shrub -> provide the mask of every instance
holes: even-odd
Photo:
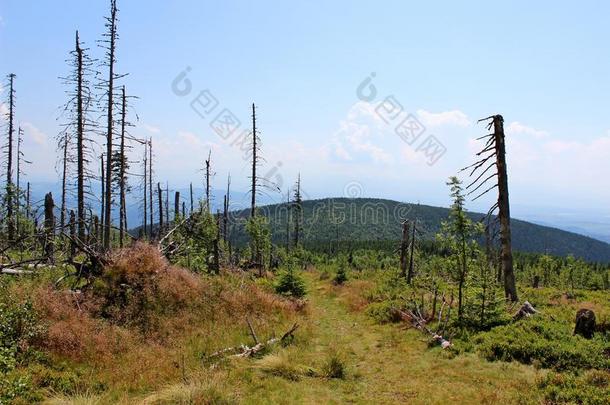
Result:
[[[595,368],[606,369],[610,368],[610,360],[603,352],[608,349],[608,343],[601,337],[597,337],[591,340],[587,340],[578,336],[572,336],[570,325],[564,323],[537,318],[539,319],[527,319],[508,325],[497,327],[490,331],[477,335],[474,340],[481,354],[489,360],[518,361],[527,364],[537,364],[545,368],[552,368],[559,371]]]
[[[145,331],[156,328],[158,315],[171,314],[194,303],[198,302],[203,286],[200,278],[188,271],[181,268],[170,266],[154,246],[141,243],[120,251],[116,254],[112,265],[106,268],[102,275],[96,282],[92,293],[95,299],[100,301],[99,315],[119,325],[134,325]]]
[[[343,265],[340,265],[334,278],[333,283],[336,285],[341,285],[348,280],[345,268]]]
[[[610,371],[592,370],[586,372],[579,376],[569,373],[565,374],[553,373],[548,374],[538,382],[538,388],[542,390],[546,403],[558,404],[563,403],[571,403],[599,405],[606,404],[610,395]]]
[[[305,284],[302,278],[297,275],[294,270],[293,267],[289,267],[289,269],[281,273],[279,277],[278,282],[275,287],[276,293],[287,296],[290,296],[300,298],[306,295],[306,291]]]
[[[383,301],[369,304],[366,309],[366,314],[374,319],[377,323],[390,323],[399,322],[401,319],[398,313],[395,309],[398,304],[396,301]]]

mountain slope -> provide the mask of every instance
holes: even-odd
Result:
[[[417,219],[419,227],[426,238],[432,238],[438,231],[442,222],[448,218],[449,209],[424,205],[404,203],[390,200],[361,198],[357,199],[338,198],[334,199],[309,200],[303,202],[303,235],[305,241],[316,241],[335,240],[338,231],[340,240],[372,241],[377,240],[399,240],[401,233],[401,222],[404,218]],[[517,251],[539,253],[548,253],[553,255],[564,256],[571,254],[589,261],[610,262],[610,244],[588,237],[546,226],[539,225],[516,219],[512,219],[513,248]],[[285,203],[260,207],[260,212],[269,218],[275,243],[282,243],[286,238],[286,219],[287,207]],[[232,213],[237,242],[242,241],[244,237],[241,224],[249,215],[248,209]],[[468,213],[473,220],[480,220],[484,215],[479,213]]]

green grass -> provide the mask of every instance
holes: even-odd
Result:
[[[541,368],[516,362],[488,361],[475,351],[458,353],[429,347],[427,337],[418,331],[404,328],[400,323],[378,323],[364,311],[365,306],[359,301],[373,281],[354,277],[341,286],[335,286],[331,279],[314,270],[303,274],[307,292],[307,308],[296,318],[300,325],[291,344],[285,346],[279,345],[254,359],[225,359],[213,364],[201,360],[212,345],[219,348],[252,341],[246,328],[238,328],[212,336],[193,329],[177,346],[170,349],[144,347],[119,359],[116,370],[96,370],[88,367],[86,379],[107,381],[105,388],[97,392],[77,392],[70,395],[49,393],[49,403],[60,404],[136,403],[149,404],[201,403],[286,404],[400,403],[421,404],[540,403],[546,400],[576,401],[586,399],[587,393],[578,388],[582,381],[599,383],[598,391],[604,393],[607,375],[586,373],[580,376],[557,374]],[[567,318],[577,304],[570,303],[567,310],[561,302],[544,306],[542,302],[553,301],[552,292],[527,291],[528,295],[546,312],[553,311],[558,319]],[[270,331],[269,327],[257,332],[261,340],[267,339]],[[599,306],[605,295],[593,296],[591,305]],[[154,376],[157,368],[161,376]],[[600,310],[605,320],[606,313]]]

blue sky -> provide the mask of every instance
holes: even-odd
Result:
[[[219,187],[231,171],[235,188],[246,190],[248,169],[240,151],[214,133],[209,124],[213,117],[200,118],[188,104],[201,90],[209,89],[223,108],[228,108],[241,120],[243,129],[249,126],[250,104],[256,101],[267,166],[262,169],[286,188],[301,171],[305,190],[310,197],[339,196],[351,193],[448,206],[446,179],[471,162],[476,149],[473,139],[486,133],[476,119],[501,112],[506,120],[511,197],[517,212],[546,206],[554,210],[609,213],[610,127],[607,117],[610,93],[609,8],[607,2],[491,2],[319,1],[299,2],[189,1],[153,2],[119,0],[120,18],[117,70],[129,74],[123,81],[129,93],[140,97],[134,104],[139,120],[133,134],[154,137],[158,178],[178,187],[201,181],[200,168],[211,147]],[[31,180],[55,179],[54,135],[59,131],[57,119],[65,90],[58,78],[69,71],[65,62],[77,28],[94,57],[102,55],[95,43],[102,33],[108,1],[32,1],[0,0],[0,74],[17,73],[17,118],[26,131],[26,153],[36,163],[28,169]],[[423,154],[401,140],[374,111],[391,94],[426,127],[426,136],[433,134],[448,150],[435,165],[429,167]],[[182,98],[172,92],[172,80],[188,66],[193,92]],[[356,87],[373,72],[377,98],[366,103],[357,98]],[[471,204],[471,209],[482,209],[489,201]]]

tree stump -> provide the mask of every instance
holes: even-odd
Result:
[[[588,309],[579,309],[576,315],[576,323],[574,333],[582,336],[587,339],[592,338],[595,330],[596,324],[596,320],[595,315],[593,311]]]

